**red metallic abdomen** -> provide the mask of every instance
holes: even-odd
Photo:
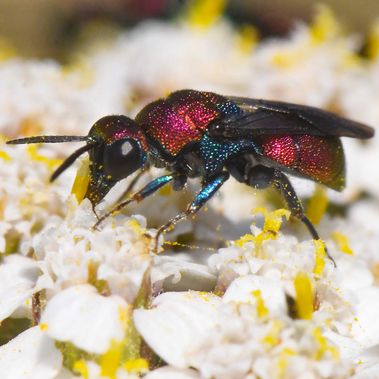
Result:
[[[284,167],[288,168],[290,173],[308,178],[321,183],[336,190],[342,190],[345,185],[345,162],[343,149],[341,141],[336,137],[311,136],[311,135],[294,135],[289,136],[262,136],[257,139],[262,149],[262,155]]]

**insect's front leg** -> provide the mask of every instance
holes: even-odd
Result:
[[[147,162],[145,165],[131,181],[121,195],[120,195],[115,203],[117,204],[119,203],[129,196],[132,192],[135,186],[141,177],[149,170],[150,166]]]
[[[199,211],[202,206],[214,195],[230,176],[228,172],[222,172],[211,180],[205,183],[202,188],[197,194],[194,200],[189,205],[185,211],[179,214],[171,219],[165,224],[160,227],[157,232],[155,239],[155,252],[158,252],[158,243],[160,235],[174,227],[178,222]]]
[[[119,204],[104,215],[97,221],[93,228],[95,229],[108,217],[118,212],[129,204],[135,201],[139,202],[140,201],[149,196],[158,190],[163,186],[175,179],[176,175],[174,173],[169,175],[165,175],[157,178],[153,180],[127,200]]]
[[[305,214],[301,203],[292,185],[287,176],[277,169],[268,167],[261,165],[257,165],[250,169],[247,176],[247,184],[253,187],[261,189],[266,187],[272,184],[282,194],[292,215],[299,219],[307,228],[313,239],[318,240],[320,239],[319,235],[312,223]],[[328,257],[333,263],[336,268],[336,263],[325,247],[325,251]]]

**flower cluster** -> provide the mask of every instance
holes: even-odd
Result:
[[[161,243],[165,254],[153,254],[155,229],[189,202],[195,183],[184,193],[161,192],[123,214],[109,217],[95,230],[96,215],[89,201],[78,196],[79,169],[74,186],[76,168],[72,166],[53,183],[48,182],[50,175],[71,148],[63,145],[17,146],[4,145],[5,138],[39,134],[66,134],[85,135],[93,121],[106,114],[126,113],[133,116],[142,105],[175,89],[192,88],[234,95],[290,101],[323,107],[374,126],[379,124],[379,113],[377,105],[379,57],[364,61],[358,56],[356,39],[340,33],[338,25],[325,8],[311,26],[299,25],[288,39],[258,42],[233,29],[229,23],[222,19],[203,28],[188,22],[167,23],[147,22],[119,35],[109,47],[85,52],[80,61],[68,68],[53,62],[23,61],[15,58],[0,63],[0,132],[4,135],[0,147],[0,377],[9,379],[130,378],[236,378],[379,378],[379,249],[379,194],[377,187],[379,172],[374,166],[379,157],[378,140],[374,139],[363,144],[355,140],[345,142],[348,171],[348,189],[339,195],[306,186],[299,180],[299,194],[310,197],[308,210],[338,267],[328,259],[323,242],[310,240],[300,226],[290,224],[288,211],[282,209],[271,211],[273,200],[230,181],[195,222],[180,225]],[[122,182],[95,211],[100,213],[121,194],[126,183]],[[330,213],[322,216],[329,202]],[[146,177],[156,175],[155,168]]]

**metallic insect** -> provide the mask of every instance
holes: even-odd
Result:
[[[220,188],[231,175],[238,181],[260,190],[272,185],[283,195],[293,216],[303,222],[314,239],[320,239],[317,231],[304,213],[303,208],[288,178],[286,173],[318,182],[339,192],[345,187],[345,162],[343,149],[339,136],[367,139],[374,135],[374,129],[360,123],[348,120],[326,111],[312,107],[281,102],[223,96],[214,93],[191,90],[182,90],[171,93],[167,98],[155,101],[144,107],[133,120],[123,115],[106,116],[97,121],[86,136],[41,136],[18,139],[6,142],[10,144],[41,143],[56,143],[76,141],[83,141],[87,144],[80,148],[65,160],[52,175],[51,180],[55,179],[82,154],[88,150],[90,159],[90,180],[86,195],[95,207],[115,184],[133,173],[150,165],[167,169],[168,174],[155,179],[100,219],[98,223],[111,213],[124,207],[132,201],[140,201],[171,182],[174,190],[182,190],[188,178],[201,177],[202,187],[186,210],[170,220],[159,228],[156,238],[184,218],[197,212]]]

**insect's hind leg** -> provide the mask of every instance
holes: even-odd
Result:
[[[196,195],[194,200],[190,203],[185,211],[180,213],[174,217],[170,219],[167,223],[161,226],[158,230],[156,234],[155,241],[155,252],[158,252],[159,238],[162,234],[174,227],[177,223],[189,216],[194,214],[199,211],[206,202],[211,199],[211,198],[229,178],[229,173],[225,171],[220,173],[211,180],[203,184],[202,188]]]
[[[283,196],[292,215],[299,219],[306,227],[310,233],[313,239],[318,240],[320,239],[319,234],[312,223],[305,214],[301,203],[292,185],[287,176],[277,169],[268,167],[262,165],[258,165],[249,169],[248,173],[246,175],[246,184],[258,189],[266,188],[271,185],[275,187]],[[325,251],[328,257],[333,263],[336,268],[336,263],[325,246]]]

